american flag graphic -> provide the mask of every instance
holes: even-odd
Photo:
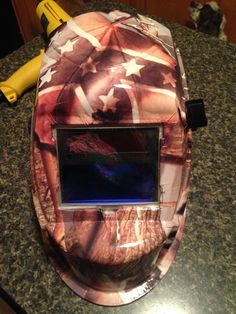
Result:
[[[178,119],[178,100],[176,96],[176,65],[173,44],[169,30],[157,22],[141,16],[138,18],[116,11],[109,14],[99,13],[90,13],[82,15],[70,20],[55,33],[51,40],[44,56],[40,75],[39,86],[38,115],[42,116],[43,122],[38,118],[35,130],[43,143],[54,145],[50,131],[52,124],[72,124],[85,125],[101,123],[165,123],[174,124]]]

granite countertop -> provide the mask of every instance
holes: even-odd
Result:
[[[0,269],[1,287],[12,296],[27,313],[138,313],[142,314],[160,313],[177,314],[236,313],[236,277],[235,248],[236,230],[235,226],[236,186],[236,46],[155,17],[171,29],[174,40],[180,47],[188,79],[191,98],[203,98],[209,123],[207,128],[200,129],[193,134],[193,163],[191,181],[191,190],[189,195],[187,219],[184,237],[174,263],[159,285],[148,294],[134,303],[120,307],[106,308],[89,303],[76,295],[63,283],[48,260],[45,254],[31,196],[28,123],[31,115],[35,97],[35,87],[22,96],[15,108],[1,107],[0,114],[0,235]],[[38,54],[44,43],[40,36],[36,38],[0,61],[0,81],[4,80],[24,63]],[[121,9],[132,13],[136,10],[108,1],[91,1],[83,11]]]

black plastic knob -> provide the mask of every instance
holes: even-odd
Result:
[[[205,112],[204,103],[202,99],[195,99],[197,100],[192,100],[186,101],[186,115],[188,128],[191,128],[193,132],[194,131],[198,128],[207,126],[207,118]]]

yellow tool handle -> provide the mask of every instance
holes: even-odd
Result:
[[[20,97],[22,93],[32,86],[36,85],[37,82],[39,77],[39,73],[42,61],[42,57],[44,53],[44,50],[41,50],[39,55],[31,60],[25,64],[20,68],[8,79],[7,80],[0,83],[0,90],[11,104],[15,102]]]
[[[17,101],[21,94],[29,88],[33,86],[37,83],[39,76],[40,69],[42,61],[43,50],[41,50],[40,55],[34,58],[28,62],[15,72],[9,79],[5,81],[0,83],[0,100],[7,100],[11,104]],[[38,5],[36,10],[37,14],[40,19],[42,25],[48,36],[54,31],[62,24],[67,21],[71,18],[54,0],[42,0]]]
[[[44,30],[47,34],[48,37],[55,29],[56,29],[62,24],[67,21],[72,17],[66,13],[54,0],[44,0],[40,2],[39,3],[37,7],[36,12],[40,20]]]

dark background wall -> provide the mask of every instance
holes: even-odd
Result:
[[[1,38],[0,45],[0,58],[2,58],[9,53],[15,50],[23,44],[23,40],[21,35],[13,8],[10,0],[0,0],[0,34]]]

